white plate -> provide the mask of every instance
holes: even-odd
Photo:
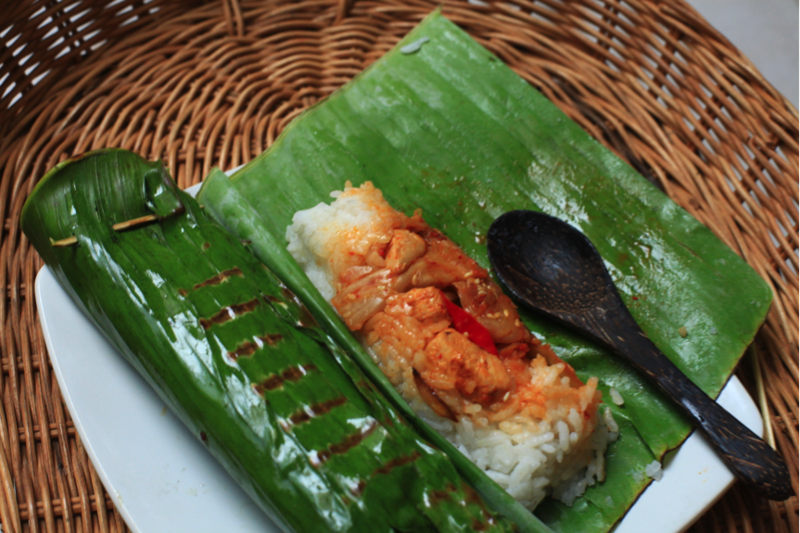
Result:
[[[48,268],[43,268],[36,278],[36,301],[47,346],[60,388],[76,428],[106,490],[112,495],[123,518],[134,533],[153,533],[162,531],[194,533],[217,532],[266,533],[280,531],[238,486],[202,445],[166,407],[149,385],[120,356],[70,299]],[[701,436],[694,432],[679,450],[667,454],[662,481],[652,483],[616,528],[614,533],[676,533],[687,528],[724,493],[734,478]],[[720,395],[719,403],[760,436],[763,430],[758,410],[737,378],[733,377]]]

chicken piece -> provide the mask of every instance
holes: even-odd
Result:
[[[516,308],[510,298],[503,294],[498,286],[489,280],[472,277],[464,281],[460,281],[453,284],[457,291],[462,308],[478,320],[490,333],[496,344],[507,344],[525,341],[530,337],[530,333],[521,322]]]
[[[440,290],[433,287],[426,287],[428,288],[414,289],[407,292],[393,296],[387,305],[386,313],[393,316],[407,315],[412,317],[424,324],[445,321],[449,324],[451,319],[442,298],[442,294]]]
[[[422,353],[418,353],[414,360],[414,369],[418,371],[422,379],[433,389],[445,393],[456,391],[469,400],[486,406],[502,398],[512,385],[512,379],[499,357],[493,355],[480,348],[454,329],[448,328],[436,335]]]
[[[529,353],[530,349],[530,345],[525,342],[516,342],[508,345],[503,348],[498,355],[502,359],[520,359],[524,357]]]
[[[424,255],[427,250],[427,245],[422,237],[416,234],[406,230],[395,230],[385,255],[385,266],[394,274],[399,274],[405,271],[409,265]]]
[[[393,294],[390,272],[386,269],[382,269],[359,279],[339,291],[331,301],[332,304],[337,310],[350,330],[355,331],[361,329],[364,323],[385,307],[387,298]]]
[[[458,421],[457,416],[448,404],[440,398],[436,391],[427,384],[421,377],[418,371],[414,368],[413,373],[414,382],[420,396],[423,400],[438,416],[449,419],[454,422]]]
[[[425,289],[414,289],[406,293],[393,295],[387,298],[384,310],[377,313],[365,323],[361,329],[361,333],[367,336],[368,340],[373,343],[379,339],[395,353],[409,359],[418,351],[422,351],[425,347],[437,334],[450,326],[451,320],[438,289],[427,288]]]
[[[344,270],[339,276],[339,280],[340,287],[346,287],[372,273],[375,269],[370,266],[353,266]]]
[[[368,250],[364,257],[364,261],[368,267],[376,269],[382,269],[386,267],[386,261],[383,255],[388,244],[379,241]]]
[[[398,290],[402,291],[412,287],[427,287],[434,286],[442,289],[447,287],[455,282],[472,277],[485,277],[489,274],[451,241],[435,229],[423,232],[422,236],[427,244],[427,251],[421,258],[411,264],[405,272],[399,277]]]

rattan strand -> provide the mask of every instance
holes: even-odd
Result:
[[[183,188],[200,181],[213,165],[231,169],[263,151],[297,113],[328,95],[382,55],[435,6],[434,2],[382,0],[307,0],[222,0],[204,3],[186,0],[79,0],[48,2],[19,0],[0,13],[0,217],[3,223],[0,277],[0,349],[2,364],[0,385],[0,522],[6,532],[118,532],[127,530],[86,455],[65,408],[49,362],[38,321],[32,286],[41,261],[19,230],[19,211],[28,193],[48,168],[72,155],[109,145],[129,148],[150,159],[163,158]],[[565,111],[571,118],[642,172],[746,259],[773,288],[776,300],[755,343],[767,407],[778,447],[790,464],[795,492],[798,485],[798,120],[797,111],[765,81],[752,64],[683,1],[629,0],[514,0],[483,6],[453,0],[445,3],[444,12]],[[766,502],[738,484],[693,526],[692,531],[797,532],[797,497],[781,503]],[[757,388],[751,360],[742,364],[737,372],[755,396]]]

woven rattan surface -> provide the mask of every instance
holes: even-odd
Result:
[[[39,325],[32,285],[42,262],[19,230],[19,213],[25,198],[48,168],[72,155],[100,147],[126,147],[150,159],[163,158],[183,188],[199,181],[214,164],[225,169],[247,162],[265,149],[293,117],[349,80],[388,50],[437,4],[423,1],[249,0],[190,1],[186,0],[19,0],[3,4],[0,19],[0,219],[4,222],[0,252],[0,321],[0,399],[0,520],[3,532],[126,531],[124,524],[87,458],[61,397]],[[749,262],[774,290],[775,302],[750,354],[736,371],[768,415],[776,446],[790,464],[795,492],[798,485],[798,118],[796,110],[768,84],[750,62],[681,0],[512,0],[481,6],[455,0],[444,3],[444,12],[590,132],[664,190]],[[798,532],[797,498],[774,504],[737,485],[693,526],[693,532]]]

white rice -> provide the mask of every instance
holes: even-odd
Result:
[[[486,418],[462,416],[457,423],[437,415],[419,396],[410,367],[403,367],[396,361],[380,357],[371,346],[367,348],[374,360],[418,415],[468,457],[517,500],[532,510],[550,493],[570,506],[589,486],[605,478],[604,454],[610,436],[615,439],[619,430],[609,409],[598,409],[596,424],[587,424],[575,409],[561,409],[549,414],[547,420],[529,420],[517,416],[498,422],[489,422]],[[367,233],[375,230],[373,216],[369,206],[360,201],[358,196],[339,197],[339,192],[330,195],[338,200],[332,205],[320,204],[313,208],[296,213],[286,233],[289,250],[324,297],[330,301],[335,295],[329,260],[331,249],[340,234],[347,233],[352,236],[354,229]],[[548,375],[533,377],[547,384],[560,377],[560,364],[548,367]],[[481,413],[481,405],[467,406],[464,413]],[[586,434],[586,426],[596,426],[591,434]]]
[[[660,481],[663,475],[662,467],[660,461],[655,460],[647,465],[645,469],[645,474],[656,481]]]
[[[584,493],[586,488],[604,479],[604,455],[609,432],[601,423],[591,436],[587,447],[592,450],[593,458],[587,467],[583,462],[577,464],[567,459],[574,450],[574,444],[561,436],[569,433],[569,424],[562,419],[555,423],[555,430],[547,421],[541,421],[536,429],[530,426],[518,433],[504,431],[505,422],[476,427],[471,420],[465,417],[454,423],[438,416],[420,399],[412,399],[409,403],[417,414],[482,469],[496,482],[523,505],[532,510],[550,493],[570,507],[575,499]]]
[[[609,393],[614,404],[618,406],[622,406],[624,404],[624,400],[622,396],[616,388],[612,387],[609,389]]]

